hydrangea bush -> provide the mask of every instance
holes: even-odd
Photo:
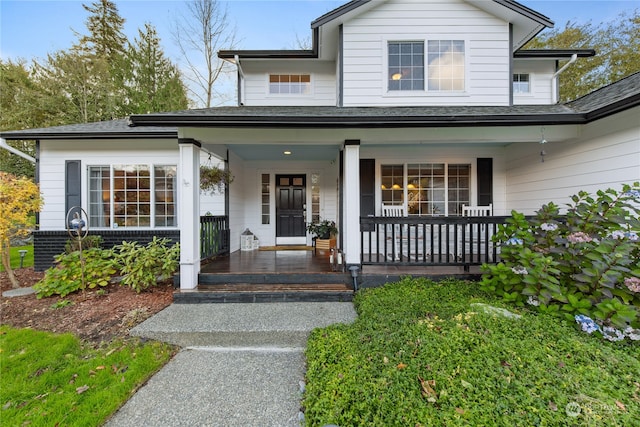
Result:
[[[495,265],[483,265],[482,288],[518,305],[529,305],[543,312],[561,315],[576,321],[585,332],[597,333],[612,341],[626,338],[640,340],[640,182],[624,186],[620,192],[612,189],[600,191],[594,196],[584,192],[572,196],[565,215],[561,215],[559,207],[553,203],[544,206],[531,218],[514,211],[494,237],[494,241],[500,246],[501,262]]]

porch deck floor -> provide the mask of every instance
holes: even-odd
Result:
[[[227,273],[243,274],[258,273],[332,273],[328,251],[319,251],[315,253],[311,250],[255,250],[253,251],[237,251],[227,255],[219,257],[202,266],[201,274]],[[421,266],[365,265],[362,269],[362,275],[404,275],[427,276],[437,276],[480,275],[480,266],[471,266],[469,272],[465,272],[463,267],[453,266]]]

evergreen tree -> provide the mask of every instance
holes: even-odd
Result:
[[[188,108],[188,101],[185,88],[178,69],[164,54],[155,27],[147,23],[144,30],[139,29],[139,37],[135,39],[135,43],[129,47],[126,57],[125,79],[126,95],[126,108],[128,114],[181,110]]]
[[[127,39],[123,32],[125,19],[120,16],[117,7],[114,2],[107,0],[98,0],[89,6],[82,4],[83,8],[91,14],[86,21],[86,26],[90,34],[80,37],[78,48],[85,51],[92,53],[98,57],[105,59],[115,65],[120,59],[124,55],[127,43]]]

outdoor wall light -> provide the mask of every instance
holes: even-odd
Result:
[[[292,152],[287,150],[287,151],[282,152],[286,155],[291,155],[292,153]]]

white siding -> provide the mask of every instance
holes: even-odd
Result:
[[[90,140],[56,141],[43,140],[40,146],[40,188],[44,198],[44,205],[40,214],[40,230],[59,230],[64,229],[65,213],[65,160],[81,160],[82,182],[82,207],[87,210],[88,189],[87,167],[91,165],[129,164],[172,165],[176,165],[179,156],[177,141],[173,140],[120,140],[116,141]]]
[[[561,206],[570,201],[570,197],[582,190],[593,193],[600,189],[614,188],[619,191],[622,184],[640,180],[640,108],[637,107],[614,116],[599,120],[583,127],[581,136],[574,140],[563,142],[548,141],[543,147],[536,143],[520,143],[507,147],[507,199],[509,208],[529,215],[551,201]],[[547,151],[543,164],[540,159],[540,149]]]
[[[437,105],[508,105],[511,80],[509,73],[509,58],[511,54],[509,43],[509,24],[461,0],[420,1],[416,0],[399,0],[386,2],[344,24],[344,106]],[[387,41],[406,41],[438,40],[465,40],[466,82],[464,93],[415,91],[414,94],[387,92]]]
[[[515,60],[513,67],[513,74],[530,74],[530,86],[531,92],[528,94],[522,94],[514,93],[514,105],[547,105],[553,103],[552,77],[555,72],[555,60],[549,60],[543,61],[539,60]]]
[[[257,61],[243,60],[241,65],[244,76],[243,97],[243,104],[249,106],[281,106],[285,105],[304,106],[336,106],[336,85],[335,62],[331,61],[291,60],[265,61]],[[301,95],[269,94],[269,74],[311,74],[311,93],[307,95]]]

